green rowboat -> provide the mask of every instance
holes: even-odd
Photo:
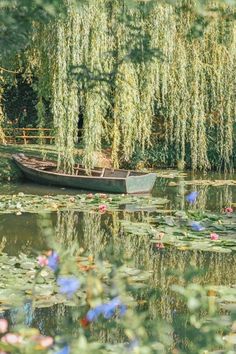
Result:
[[[86,170],[80,165],[76,165],[74,168],[74,174],[67,174],[57,170],[56,162],[50,161],[44,161],[41,159],[32,157],[28,157],[23,154],[13,154],[12,158],[23,173],[25,177],[37,183],[50,185],[54,185],[79,189],[113,193],[146,193],[151,192],[155,183],[157,177],[156,173],[147,173],[136,171],[132,171],[120,169],[102,168],[96,168],[92,170],[90,175],[86,175]]]

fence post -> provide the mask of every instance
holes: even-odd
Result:
[[[26,134],[25,133],[25,129],[23,129],[23,136],[25,146],[27,143]]]

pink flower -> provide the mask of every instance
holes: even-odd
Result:
[[[8,328],[8,321],[5,319],[0,319],[0,333],[2,334],[7,332]]]
[[[227,213],[233,213],[233,208],[231,207],[227,207],[223,210]]]
[[[38,259],[38,264],[42,267],[47,266],[48,264],[48,258],[46,256],[42,255],[40,255],[39,257],[38,255],[37,261]]]
[[[86,197],[89,199],[91,199],[95,196],[91,193],[88,193]]]
[[[210,236],[211,240],[218,240],[219,239],[219,235],[215,233],[211,233]]]
[[[101,204],[98,209],[100,213],[105,213],[107,209],[107,206],[105,204]]]
[[[47,348],[53,345],[53,338],[49,336],[37,335],[32,337],[31,336],[31,340],[32,340],[38,344],[43,348]]]
[[[20,335],[12,333],[8,333],[2,337],[1,340],[3,342],[9,344],[14,345],[22,343],[22,337]]]
[[[165,248],[164,244],[160,242],[161,243],[156,243],[155,246],[157,249],[164,249]]]

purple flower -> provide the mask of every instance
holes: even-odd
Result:
[[[68,345],[65,345],[62,349],[54,353],[55,354],[69,354],[70,353],[70,349]]]
[[[79,280],[75,277],[71,276],[72,277],[59,277],[57,281],[57,283],[60,287],[60,291],[61,293],[66,295],[69,298],[71,298],[75,292],[79,289],[80,285],[80,284]]]
[[[47,264],[49,268],[50,268],[54,271],[56,271],[58,269],[59,259],[59,255],[54,251],[52,251],[51,255],[49,255]]]
[[[120,317],[121,316],[125,315],[127,309],[125,305],[123,304],[119,298],[120,297],[115,297],[115,298],[108,302],[109,303],[102,304],[96,307],[89,310],[86,316],[87,320],[90,322],[91,322],[97,319],[99,315],[104,315],[102,316],[106,319],[110,319],[115,313],[118,308],[119,310]]]
[[[196,191],[194,191],[192,192],[186,196],[186,201],[190,203],[191,204],[195,203],[198,195],[199,193]]]
[[[199,232],[205,230],[205,226],[204,228],[199,222],[192,222],[190,225],[193,231],[197,231]]]

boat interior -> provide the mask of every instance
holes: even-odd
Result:
[[[76,164],[74,167],[74,175],[81,176],[108,177],[122,178],[126,178],[130,176],[138,176],[146,174],[146,173],[138,171],[134,171],[122,169],[117,169],[97,167],[94,168],[89,171],[81,164]],[[57,165],[55,162],[41,159],[33,157],[28,157],[23,154],[18,154],[18,159],[24,166],[34,168],[40,170],[57,173],[64,174],[64,172],[57,169]]]

